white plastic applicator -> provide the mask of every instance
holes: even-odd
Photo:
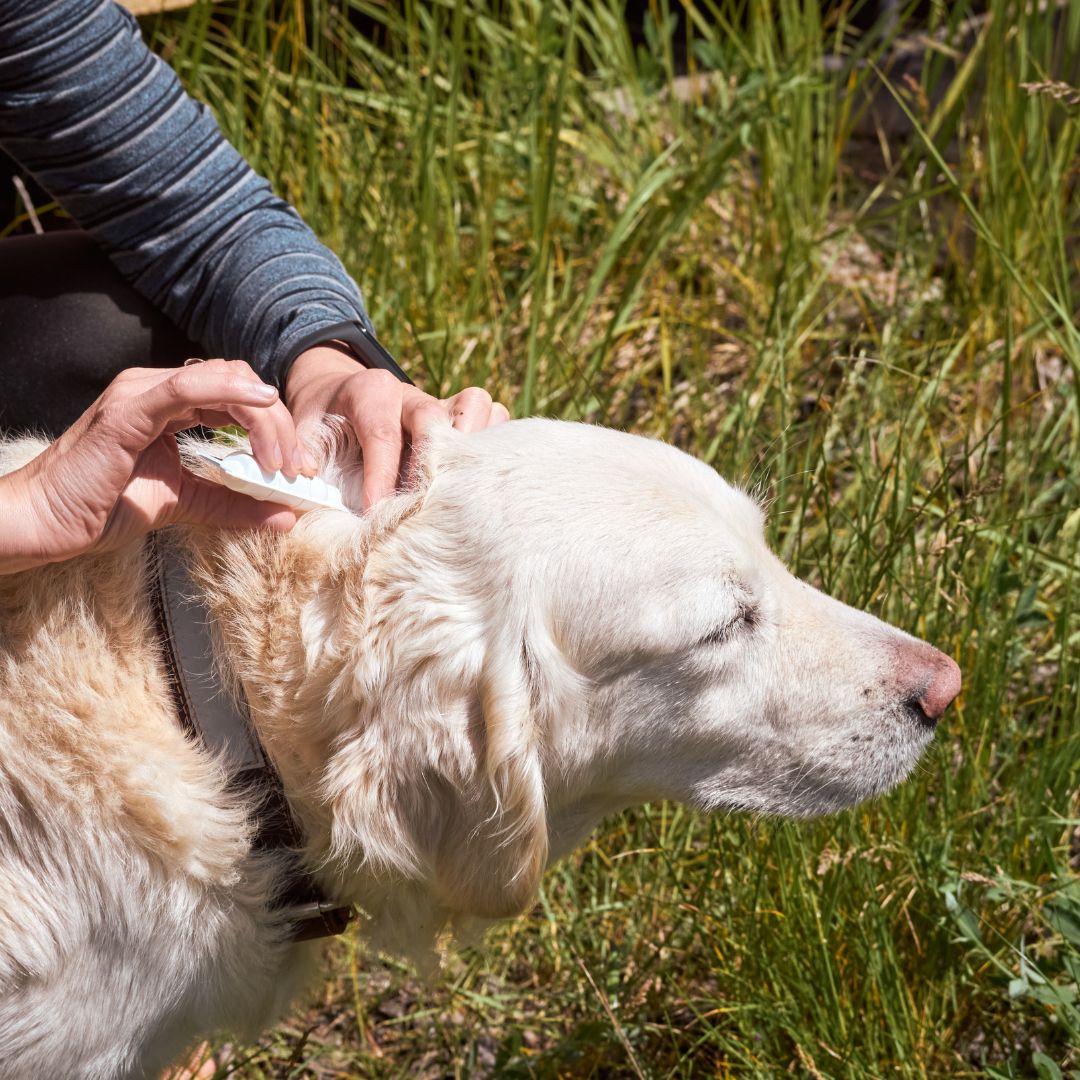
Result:
[[[195,451],[193,455],[215,467],[213,473],[209,478],[230,489],[250,496],[260,501],[276,502],[301,511],[323,508],[347,511],[340,490],[319,477],[309,478],[302,475],[290,480],[281,472],[265,472],[250,453],[236,452],[221,459],[205,451]]]

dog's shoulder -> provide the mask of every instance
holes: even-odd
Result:
[[[179,873],[215,883],[230,879],[248,847],[243,809],[227,796],[220,769],[188,741],[175,718],[146,590],[147,565],[140,545],[125,551],[81,558],[0,579],[0,788],[19,805],[18,821],[68,816],[75,843],[83,833],[122,835],[131,852],[142,852]],[[4,872],[4,846],[19,844],[19,836],[0,837],[0,877]]]
[[[151,1045],[163,1064],[195,1030],[213,1030],[223,1022],[255,1028],[281,1006],[276,972],[284,945],[266,913],[276,868],[250,854],[248,807],[228,787],[220,765],[186,739],[175,716],[155,634],[143,547],[130,549],[0,578],[0,1033],[0,1055],[17,1070],[9,1075],[144,1075],[138,1056]],[[239,971],[249,964],[267,969],[250,984],[206,985],[205,970],[223,960]],[[160,1027],[165,1016],[177,1042]]]

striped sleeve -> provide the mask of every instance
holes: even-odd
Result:
[[[0,0],[0,144],[93,236],[132,285],[212,355],[247,359],[267,380],[281,384],[290,362],[302,349],[327,338],[348,336],[346,330],[372,331],[360,294],[340,262],[225,140],[209,111],[186,95],[173,71],[143,44],[135,18],[110,0]]]

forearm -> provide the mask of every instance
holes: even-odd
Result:
[[[344,324],[368,325],[360,294],[340,263],[223,138],[209,111],[186,96],[174,73],[144,47],[133,19],[114,5],[94,0],[0,0],[0,143],[39,179],[82,227],[89,231],[133,285],[210,354],[249,359],[265,378],[278,382],[288,359],[325,330]]]

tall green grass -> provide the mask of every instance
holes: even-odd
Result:
[[[900,70],[893,43],[909,23],[859,37],[843,4],[830,15],[800,0],[653,0],[640,44],[612,0],[236,1],[146,23],[191,90],[213,107],[228,135],[337,251],[363,287],[380,334],[428,390],[441,394],[481,382],[518,411],[602,422],[665,437],[771,497],[770,540],[799,574],[949,650],[964,667],[965,689],[919,772],[891,796],[816,824],[694,816],[675,806],[651,806],[612,820],[581,853],[550,871],[535,910],[449,962],[446,980],[433,988],[351,942],[338,947],[323,1001],[236,1059],[239,1076],[763,1077],[1080,1077],[1080,721],[1077,692],[1080,538],[1077,310],[1080,110],[1038,83],[1076,79],[1080,5],[1048,10],[991,0],[989,21],[964,30],[964,6],[933,5],[921,65]],[[906,130],[874,128],[886,108]]]

